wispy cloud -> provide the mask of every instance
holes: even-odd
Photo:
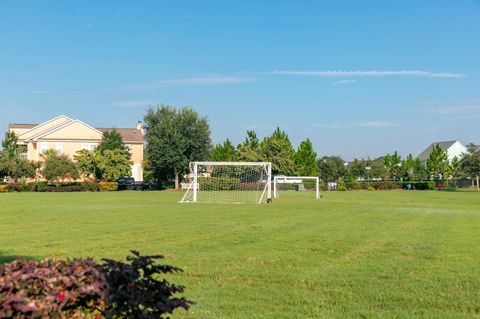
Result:
[[[384,71],[376,70],[359,70],[355,71],[337,70],[315,71],[307,71],[285,70],[269,71],[268,74],[278,75],[297,76],[322,77],[331,78],[376,77],[411,77],[434,78],[464,78],[466,74],[445,72],[435,72],[419,70],[388,70]]]
[[[131,89],[144,90],[160,88],[170,86],[185,86],[208,85],[214,85],[237,84],[242,83],[255,82],[259,80],[259,78],[253,77],[243,77],[229,76],[211,75],[213,76],[208,76],[185,78],[167,79],[154,82],[128,85],[127,89]]]
[[[444,107],[438,107],[418,109],[418,111],[434,114],[456,115],[469,114],[480,114],[480,104],[477,105],[475,104],[471,105],[450,106]]]
[[[353,84],[359,82],[356,80],[341,80],[339,81],[333,82],[333,85],[339,86],[340,85],[344,85]]]
[[[122,101],[119,101],[115,103],[114,102],[114,106],[125,107],[145,107],[149,105],[153,105],[157,103],[157,102],[150,100],[126,100]]]
[[[339,129],[348,128],[358,127],[371,128],[379,128],[396,127],[400,126],[398,124],[389,122],[381,121],[365,121],[367,122],[347,123],[331,123],[317,124],[314,126],[321,128]]]

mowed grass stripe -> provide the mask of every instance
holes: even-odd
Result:
[[[175,281],[187,285],[187,296],[199,303],[188,313],[179,312],[175,318],[268,318],[423,317],[427,318],[444,317],[460,318],[478,317],[480,306],[480,289],[478,264],[480,260],[480,197],[473,193],[394,191],[390,192],[371,192],[325,193],[321,200],[315,200],[312,193],[282,192],[281,197],[271,205],[177,204],[182,193],[142,192],[50,194],[0,194],[0,256],[52,257],[56,258],[85,256],[123,258],[129,249],[137,249],[145,253],[161,253],[167,257],[167,262],[180,266],[185,272],[175,276]]]

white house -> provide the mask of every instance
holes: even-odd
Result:
[[[461,141],[455,140],[457,141],[449,141],[435,142],[431,144],[425,149],[417,156],[422,162],[427,161],[434,146],[437,144],[445,151],[447,152],[448,160],[451,161],[455,157],[460,158],[463,153],[467,153],[467,149],[465,145],[460,142]]]

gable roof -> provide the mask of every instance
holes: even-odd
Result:
[[[67,128],[70,126],[77,125],[77,130],[83,128],[87,128],[87,131],[89,131],[93,133],[93,134],[97,134],[101,139],[101,137],[103,133],[83,122],[79,120],[71,120],[62,124],[49,129],[42,132],[41,133],[29,138],[28,140],[37,140],[41,138],[48,138],[49,136]],[[76,138],[68,137],[67,138],[74,139]],[[59,139],[59,136],[55,137]]]
[[[136,144],[143,143],[144,139],[141,131],[134,128],[94,128],[83,122],[77,120],[73,120],[67,117],[62,115],[46,122],[41,124],[10,123],[8,126],[8,129],[35,129],[36,133],[27,139],[33,139],[40,138],[44,136],[48,133],[49,134],[75,122],[80,122],[86,126],[103,134],[104,132],[111,131],[114,129],[118,131],[121,136],[124,143]],[[61,123],[61,124],[48,128],[43,131],[36,129],[53,121],[63,117],[69,120]],[[22,135],[30,131],[28,131],[21,134]]]
[[[62,124],[71,120],[70,118],[64,115],[61,115],[43,123],[39,124],[27,131],[22,133],[18,136],[20,140],[21,139],[24,139],[32,137],[32,136],[40,133],[48,129]]]
[[[449,148],[457,142],[458,141],[442,141],[440,142],[435,142],[431,144],[425,149],[417,156],[419,159],[423,161],[428,159],[435,145],[438,144],[443,151],[448,151]]]

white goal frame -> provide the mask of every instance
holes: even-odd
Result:
[[[315,188],[316,186],[315,195],[316,199],[320,199],[319,181],[319,177],[309,176],[274,176],[273,187],[274,198],[278,198],[279,196],[279,192],[277,184],[301,184],[305,179],[315,180]]]
[[[262,167],[266,175],[265,179],[266,181],[265,186],[262,191],[262,193],[257,203],[259,204],[263,202],[271,203],[272,199],[272,166],[271,162],[222,162],[204,161],[199,162],[193,162],[189,163],[190,173],[193,177],[180,203],[190,203],[187,199],[189,192],[192,192],[192,202],[198,202],[198,193],[200,190],[200,186],[198,180],[199,175],[198,172],[198,168],[201,164],[201,166],[255,166]]]

